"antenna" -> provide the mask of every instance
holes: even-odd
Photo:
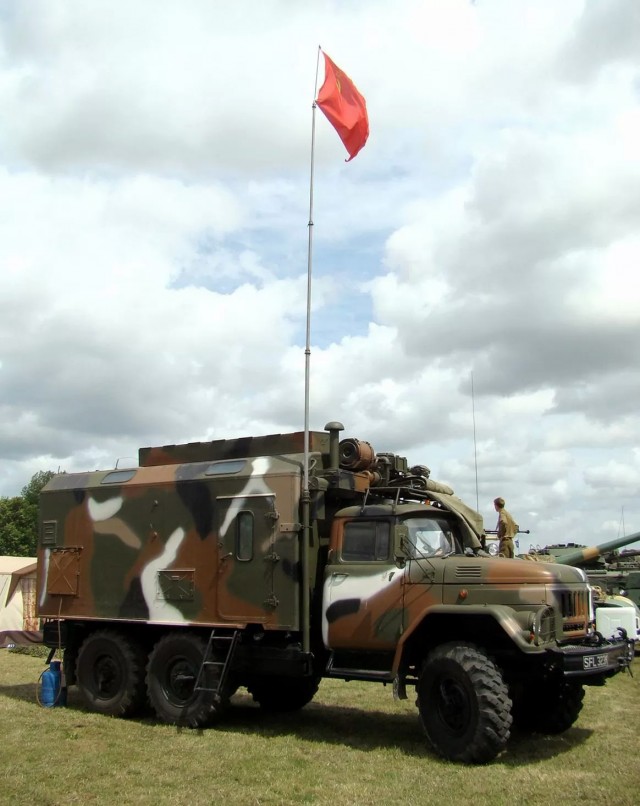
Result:
[[[132,459],[135,457],[129,456],[123,456],[125,457],[120,457],[116,460],[114,469],[118,469],[119,465],[119,462],[124,459]]]
[[[475,473],[476,499],[476,510],[479,511],[478,475],[477,453],[476,436],[475,408],[474,397],[474,393],[473,372],[471,372],[471,390],[472,408],[473,430],[474,453]]]

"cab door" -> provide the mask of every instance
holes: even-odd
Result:
[[[270,494],[256,494],[235,496],[218,496],[217,501],[219,517],[218,532],[218,573],[217,602],[220,616],[225,619],[243,622],[263,622],[272,618],[277,605],[274,589],[274,564],[276,560],[274,546],[278,528],[278,515],[275,505],[275,496]]]
[[[424,513],[426,514],[407,518],[402,523],[404,530],[403,544],[407,558],[404,581],[404,596],[405,626],[409,626],[415,618],[419,618],[429,606],[443,603],[444,593],[444,580],[447,557],[459,551],[454,526],[444,514],[436,512]]]
[[[332,552],[325,573],[323,596],[323,639],[326,646],[331,649],[382,651],[393,649],[401,633],[402,621],[402,573],[393,556],[391,520],[357,518],[350,520],[340,520],[333,525],[337,531],[332,537]]]

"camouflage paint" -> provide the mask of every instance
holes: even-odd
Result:
[[[241,472],[207,476],[211,463],[141,467],[130,472],[128,480],[109,484],[113,471],[55,476],[43,492],[41,503],[41,522],[57,525],[56,545],[40,546],[39,612],[41,616],[137,620],[166,624],[261,623],[268,629],[298,628],[298,584],[292,584],[299,572],[298,559],[300,462],[282,457],[258,457],[244,461]],[[68,595],[50,592],[51,563],[58,566],[66,554],[79,552],[78,588]],[[234,528],[239,512],[253,512],[255,525],[253,557],[244,563],[235,557]]]
[[[39,616],[51,619],[140,623],[173,626],[263,628],[288,651],[292,637],[301,633],[301,527],[302,434],[295,434],[141,449],[139,468],[56,475],[42,490],[38,563]],[[553,649],[563,642],[579,643],[588,633],[591,605],[584,572],[570,567],[475,555],[483,520],[445,486],[429,480],[426,465],[408,469],[403,457],[360,450],[356,440],[346,445],[357,452],[357,471],[334,466],[337,428],[328,435],[312,432],[310,479],[312,526],[309,546],[312,587],[316,577],[322,592],[317,621],[320,639],[328,651],[345,650],[366,657],[388,658],[389,671],[398,672],[404,645],[421,626],[438,614],[493,618],[519,651],[542,654],[544,648],[532,631],[533,619],[546,614],[544,642]],[[387,551],[372,560],[344,560],[345,526],[363,521],[390,524]],[[449,556],[419,556],[408,540],[412,522],[438,522]],[[252,525],[250,551],[245,542],[247,524]],[[606,672],[621,668],[613,655]]]

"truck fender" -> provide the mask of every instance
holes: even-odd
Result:
[[[525,651],[529,654],[543,654],[545,649],[533,645],[527,639],[528,633],[523,624],[522,614],[517,618],[516,611],[505,605],[471,605],[462,607],[455,605],[435,605],[427,607],[412,623],[399,639],[393,662],[392,671],[395,676],[401,667],[406,648],[417,631],[422,629],[428,634],[430,630],[430,624],[435,627],[436,622],[444,618],[448,618],[460,620],[464,618],[467,623],[471,619],[492,619],[508,639],[513,643],[515,648]],[[452,641],[457,637],[455,631],[447,633],[447,640]],[[461,640],[470,640],[468,636],[461,636]]]

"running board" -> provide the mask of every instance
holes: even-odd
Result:
[[[389,672],[383,671],[360,670],[344,668],[344,669],[334,667],[326,673],[326,677],[334,677],[349,680],[378,681],[383,682],[392,682],[394,678]]]
[[[382,670],[377,670],[359,669],[347,667],[336,667],[333,665],[334,661],[334,657],[332,653],[327,665],[325,673],[326,677],[334,677],[346,680],[361,680],[366,681],[393,682],[394,676],[390,671]]]

